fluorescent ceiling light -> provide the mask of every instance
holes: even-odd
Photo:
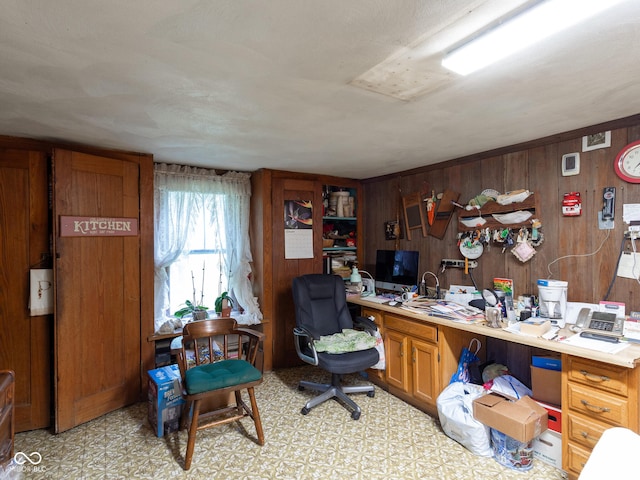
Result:
[[[482,34],[446,55],[442,62],[444,67],[462,75],[466,75],[482,68],[506,57],[558,32],[568,28],[625,0],[547,0],[539,3]]]

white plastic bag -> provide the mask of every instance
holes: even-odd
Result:
[[[382,337],[378,328],[375,329],[374,335],[376,339],[376,343],[375,347],[379,354],[379,361],[370,368],[374,369],[385,370],[386,366],[386,359],[384,346]]]
[[[493,455],[490,442],[490,428],[477,421],[473,416],[473,408],[472,403],[474,399],[484,394],[483,386],[460,382],[454,382],[447,386],[437,398],[437,409],[442,428],[445,434],[465,447],[474,454],[481,456],[489,457]]]

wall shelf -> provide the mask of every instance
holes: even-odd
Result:
[[[494,201],[490,201],[483,205],[480,210],[458,210],[458,231],[462,232],[488,228],[492,230],[507,228],[514,229],[522,227],[531,227],[531,219],[536,218],[537,205],[535,193],[530,193],[532,194],[523,201],[514,203],[507,205],[501,205]],[[533,215],[524,222],[509,224],[504,224],[492,217],[492,214],[502,214],[511,213],[517,211],[530,211]],[[468,227],[461,222],[461,219],[474,218],[480,216],[486,221],[485,225]]]

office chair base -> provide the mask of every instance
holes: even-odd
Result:
[[[374,385],[354,386],[343,386],[339,385],[340,376],[332,373],[332,384],[323,384],[306,381],[299,381],[298,390],[303,390],[307,388],[316,391],[323,393],[309,400],[301,410],[301,414],[305,415],[309,413],[311,409],[329,399],[334,398],[352,411],[351,416],[353,420],[359,420],[361,413],[361,408],[346,394],[353,393],[365,393],[372,398],[375,394]]]

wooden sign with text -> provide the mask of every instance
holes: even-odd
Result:
[[[100,217],[60,216],[60,237],[71,237],[122,236],[138,236],[138,218]]]

